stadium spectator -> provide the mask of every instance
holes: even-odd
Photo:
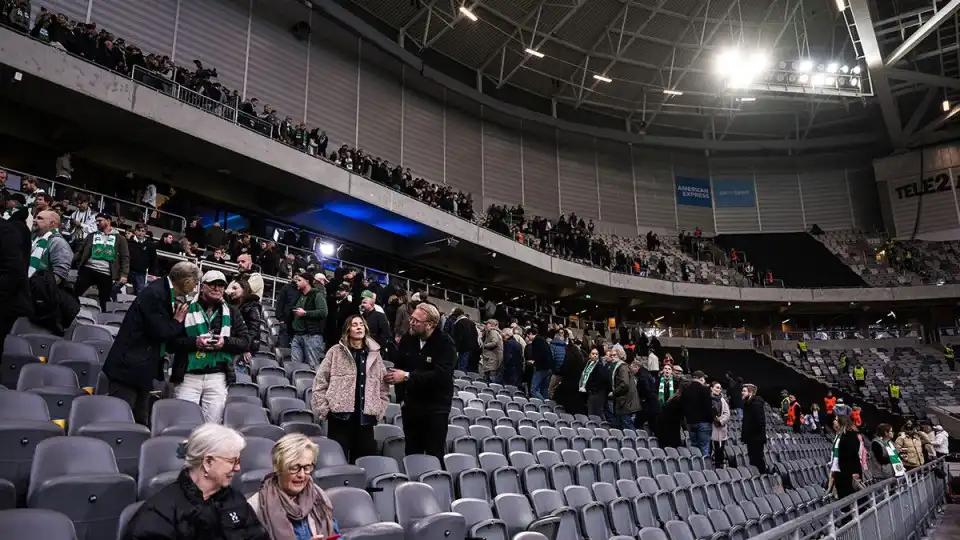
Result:
[[[294,362],[304,362],[314,367],[318,366],[322,358],[325,346],[323,333],[328,315],[327,302],[322,288],[314,288],[313,283],[313,277],[308,273],[302,273],[295,278],[299,295],[290,312],[291,322],[291,357]]]
[[[540,332],[534,325],[526,330],[527,345],[523,352],[528,365],[532,366],[534,370],[530,384],[530,394],[542,400],[548,399],[548,386],[554,363],[552,349]]]
[[[548,398],[554,399],[555,388],[560,384],[560,372],[563,366],[568,342],[568,336],[565,330],[561,328],[556,331],[550,344],[554,359],[553,373],[551,375],[548,387]]]
[[[176,480],[145,501],[130,521],[123,538],[127,540],[192,538],[200,533],[204,538],[230,540],[272,540],[243,494],[231,487],[233,476],[239,472],[241,452],[246,444],[242,435],[230,428],[210,423],[199,426],[193,431],[180,452],[185,465]]]
[[[169,343],[170,349],[174,356],[169,383],[174,384],[174,396],[200,405],[205,422],[221,422],[227,396],[227,385],[236,381],[236,374],[233,356],[248,351],[247,329],[239,310],[224,300],[224,292],[227,285],[226,277],[219,270],[209,270],[201,278],[199,296],[189,304],[182,332]]]
[[[673,376],[673,366],[664,366],[664,367],[657,382],[658,385],[657,390],[658,400],[660,407],[663,407],[667,401],[676,393],[675,383],[675,379]],[[652,370],[650,375],[653,375]]]
[[[706,375],[701,371],[697,371],[692,374],[688,385],[684,392],[681,405],[688,430],[690,444],[700,449],[704,457],[709,457],[714,409],[711,391],[706,384]]]
[[[72,164],[72,156],[70,152],[66,152],[57,158],[55,164],[56,178],[54,179],[58,182],[67,183],[67,184],[71,183],[72,175],[74,171]]]
[[[304,435],[293,433],[284,436],[277,441],[271,452],[273,471],[265,477],[261,489],[247,500],[271,540],[325,539],[340,532],[333,515],[332,503],[325,492],[314,483],[311,475],[314,470],[319,446]]]
[[[854,370],[854,379],[856,384],[858,388],[863,388],[866,383],[866,371],[859,361],[858,361]]]
[[[747,447],[748,458],[751,466],[756,466],[760,474],[767,474],[767,469],[764,454],[764,447],[766,443],[766,421],[764,408],[765,402],[757,393],[757,385],[745,384],[742,390],[742,396],[744,400],[744,410],[741,431],[741,440]]]
[[[893,429],[891,425],[885,423],[878,425],[876,431],[876,438],[872,441],[869,459],[869,469],[874,480],[881,480],[894,477],[900,477],[905,475],[905,467],[896,446],[893,442]]]
[[[389,323],[386,316],[375,302],[375,295],[369,291],[363,291],[361,303],[361,312],[369,330],[370,336],[379,346],[384,360],[390,359],[386,353],[391,345],[393,345],[392,334]]]
[[[795,395],[788,396],[789,402],[787,406],[786,425],[792,429],[796,433],[801,433],[803,424],[802,419],[803,413]]]
[[[943,426],[939,424],[933,427],[933,444],[936,458],[944,457],[949,454],[949,437]]]
[[[515,334],[515,329],[509,327],[504,329],[503,334],[504,343],[503,354],[503,363],[502,384],[515,386],[519,388],[522,384],[524,367],[523,349],[522,338]]]
[[[374,426],[384,418],[389,398],[389,389],[386,379],[387,372],[381,356],[381,348],[371,336],[362,315],[356,314],[348,318],[343,328],[341,340],[331,346],[319,367],[313,387],[312,407],[318,418],[327,419],[327,436],[340,444],[352,464],[357,458],[377,454],[377,446],[374,436]]]
[[[742,418],[743,400],[741,391],[743,383],[743,379],[740,377],[736,377],[731,373],[727,372],[727,399],[732,417]]]
[[[6,18],[5,22],[18,31],[25,33],[29,32],[30,26],[31,9],[29,0],[15,0],[4,4],[2,15]]]
[[[64,222],[63,233],[73,248],[80,246],[88,235],[93,234],[97,229],[97,212],[90,207],[89,202],[86,197],[81,197],[77,202],[77,208],[73,212],[66,216],[67,218]]]
[[[612,390],[608,370],[600,358],[600,354],[598,348],[591,348],[588,360],[581,374],[579,384],[579,391],[585,395],[586,401],[587,414],[603,418],[607,397]]]
[[[823,400],[824,400],[824,412],[827,417],[827,420],[832,426],[834,410],[837,403],[837,398],[833,394],[832,390],[828,389],[827,393]]]
[[[833,449],[833,456],[831,466],[831,479],[830,484],[835,488],[838,499],[842,499],[860,490],[863,486],[862,478],[863,470],[861,459],[861,440],[857,429],[848,416],[840,416],[835,419],[834,430],[837,434]]]
[[[723,388],[719,381],[712,381],[710,385],[710,390],[712,401],[712,406],[713,418],[710,439],[710,455],[713,456],[714,464],[714,468],[719,469],[724,467],[725,463],[725,443],[728,438],[728,423],[731,417],[729,405],[723,395]]]
[[[682,433],[684,425],[684,415],[682,401],[683,395],[686,389],[686,383],[682,383],[677,386],[676,391],[661,407],[656,420],[655,436],[656,436],[660,445],[664,447],[678,447],[683,445],[683,440]]]
[[[286,279],[291,279],[296,270],[296,255],[292,252],[288,252],[279,263],[277,276]]]
[[[442,459],[446,451],[446,434],[453,393],[453,372],[456,361],[456,351],[452,338],[437,329],[440,317],[437,307],[422,302],[409,316],[410,332],[401,338],[397,350],[396,369],[387,373],[386,378],[387,383],[396,385],[397,401],[403,404],[403,426],[406,444],[405,451],[407,455],[423,453]]]
[[[452,315],[455,319],[454,327],[452,336],[455,344],[458,355],[458,361],[457,368],[461,371],[476,371],[474,364],[473,357],[478,354],[480,347],[480,339],[479,332],[475,323],[461,310],[457,307]]]
[[[631,367],[635,374],[635,382],[640,400],[641,409],[635,416],[634,424],[636,429],[643,429],[645,424],[648,425],[650,430],[654,430],[657,415],[659,411],[660,405],[658,398],[658,383],[642,363],[639,359],[632,363]]]
[[[844,351],[840,353],[839,364],[840,372],[844,374],[848,374],[849,372],[848,358],[847,353]]]
[[[261,337],[260,333],[263,326],[261,299],[252,293],[248,282],[232,282],[227,288],[226,293],[229,302],[238,310],[242,317],[246,328],[247,349],[239,357],[236,361],[236,372],[249,374],[249,363],[253,355],[259,351],[261,343]]]
[[[397,294],[397,308],[393,328],[398,341],[403,336],[407,334],[409,330],[409,317],[419,300],[419,295],[415,293],[408,300],[408,292],[400,290]]]
[[[917,432],[912,421],[908,420],[896,439],[895,443],[899,454],[907,471],[923,465],[924,461],[922,441]]]
[[[139,293],[146,285],[148,275],[158,275],[158,258],[155,243],[147,237],[146,226],[139,223],[134,226],[133,233],[128,235],[128,249],[130,256],[130,269],[129,276],[135,295]]]
[[[487,382],[500,383],[503,364],[503,353],[504,346],[503,337],[499,330],[499,322],[495,319],[490,319],[485,322],[483,332],[483,342],[482,353],[480,364],[480,372]]]
[[[661,369],[659,358],[654,351],[653,347],[649,347],[646,356],[646,368],[654,379],[660,379]],[[641,344],[642,342],[641,348],[648,348],[644,345],[647,343],[646,337],[644,334]],[[661,399],[661,404],[667,399],[669,399],[669,395],[665,399]]]
[[[580,346],[572,339],[566,346],[564,364],[558,373],[559,381],[553,399],[562,406],[568,414],[586,414],[586,396],[579,391],[579,380],[585,368],[585,364]]]
[[[292,328],[293,314],[293,310],[300,294],[297,282],[296,275],[292,280],[284,285],[278,293],[274,303],[276,317],[281,324],[278,333],[278,338],[277,345],[280,347],[290,347],[293,333]]]
[[[339,284],[329,297],[326,298],[328,308],[326,321],[323,335],[325,343],[334,343],[339,341],[342,327],[345,322],[347,317],[357,312],[352,302],[351,293],[351,284],[348,282],[343,282],[333,281]]]
[[[634,414],[640,410],[640,401],[634,381],[628,365],[624,362],[625,354],[622,347],[611,346],[606,349],[606,360],[611,382],[610,400],[607,417],[611,420],[611,425],[620,429],[634,429],[633,418]]]
[[[858,428],[862,425],[861,408],[857,404],[853,404],[851,411],[849,416],[854,423]]]
[[[808,350],[808,346],[806,342],[805,337],[801,335],[798,340],[797,345],[798,355],[800,359],[806,361],[808,357],[807,350]]]
[[[851,414],[852,410],[850,406],[845,404],[843,398],[837,398],[836,403],[833,409],[834,416],[848,416]]]
[[[253,256],[247,252],[233,257],[236,261],[239,271],[239,275],[234,279],[238,281],[245,280],[249,282],[252,293],[263,299],[264,285],[262,274],[253,270]],[[249,235],[245,236],[249,242]]]
[[[944,348],[944,356],[950,370],[954,371],[956,370],[955,359],[955,353],[951,345],[945,343]]]
[[[74,258],[74,262],[78,269],[77,281],[74,287],[74,294],[80,298],[92,285],[97,288],[100,307],[102,312],[107,312],[107,303],[114,295],[114,283],[126,284],[130,269],[130,256],[126,237],[112,228],[112,217],[101,212],[96,217],[98,231],[88,236]]]
[[[0,304],[3,308],[0,312],[0,356],[2,356],[4,340],[10,333],[17,318],[28,315],[32,312],[29,286],[27,280],[28,268],[27,251],[29,247],[15,222],[6,220],[0,220]]]
[[[820,409],[819,405],[814,402],[811,406],[809,414],[803,416],[802,424],[809,433],[817,433],[822,429]]]
[[[34,232],[31,246],[29,264],[26,276],[31,277],[37,272],[48,270],[53,273],[58,284],[65,283],[69,276],[70,269],[74,256],[73,252],[67,242],[59,233],[60,217],[56,212],[49,210],[38,213],[34,221],[33,228]]]
[[[2,216],[4,220],[11,220],[15,222],[20,222],[25,224],[29,215],[29,210],[26,206],[26,199],[22,193],[13,193],[2,191],[6,195],[4,203],[4,210]]]

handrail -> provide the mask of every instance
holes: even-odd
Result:
[[[865,336],[861,328],[841,327],[824,327],[808,330],[802,330],[780,331],[774,332],[774,340],[798,341],[800,337],[810,340],[868,339],[873,340],[908,338],[914,337],[920,339],[924,336],[923,326],[918,323],[913,324],[880,326],[876,325],[870,325]]]
[[[862,526],[862,519],[875,512],[883,505],[890,504],[892,495],[905,493],[909,496],[911,505],[917,514],[912,515],[916,522],[899,524],[909,527],[916,527],[923,516],[918,515],[920,510],[924,510],[928,514],[934,510],[939,502],[944,498],[947,484],[934,478],[934,482],[940,486],[939,492],[926,494],[936,500],[915,501],[912,488],[919,485],[934,474],[934,468],[942,469],[946,458],[942,457],[907,472],[903,477],[886,479],[865,488],[841,500],[836,501],[812,512],[797,517],[784,524],[752,537],[752,540],[780,540],[786,538],[798,539],[805,538],[819,538],[825,535],[829,538],[840,538],[843,529]],[[878,530],[876,537],[884,537]],[[869,501],[861,505],[867,498]],[[897,525],[895,520],[890,522]]]
[[[27,173],[6,167],[0,167],[8,176],[8,180],[11,172],[22,181],[23,177],[28,176],[36,179],[41,185],[45,184],[44,189],[50,196],[56,198],[58,191],[62,191],[66,194],[73,193],[85,193],[93,206],[98,201],[96,205],[99,211],[106,211],[108,201],[116,205],[117,210],[121,209],[121,205],[137,209],[139,214],[139,222],[147,223],[151,221],[150,214],[156,213],[157,215],[169,216],[171,225],[179,222],[179,233],[185,232],[186,224],[186,219],[182,216],[144,205],[128,201],[93,191]],[[123,217],[124,213],[119,211],[116,213]],[[161,227],[166,229],[175,230],[168,227]]]

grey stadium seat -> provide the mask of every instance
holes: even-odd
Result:
[[[176,479],[184,465],[184,460],[177,457],[177,447],[185,440],[181,436],[157,436],[146,441],[141,447],[138,469],[137,486],[138,500],[145,500],[167,485],[173,483]]]
[[[76,373],[70,367],[46,364],[28,364],[21,370],[17,385],[17,390],[28,391],[41,395],[46,402],[52,419],[67,419],[73,399],[87,393],[79,387]]]
[[[38,445],[31,469],[27,500],[27,506],[31,508],[44,508],[61,512],[73,520],[79,540],[98,540],[114,537],[122,510],[136,500],[136,484],[132,477],[119,473],[112,450],[108,444],[102,441],[86,437],[73,436],[47,439]]]
[[[118,523],[116,540],[124,540],[124,534],[128,525],[133,517],[143,504],[143,501],[139,501],[127,506],[121,513]]]
[[[647,527],[641,530],[639,536],[639,540],[669,540],[664,532],[664,531],[658,528]]]
[[[54,343],[51,348],[48,360],[50,364],[67,366],[74,370],[78,377],[79,387],[95,387],[101,367],[97,350],[91,345],[64,340],[60,340]]]
[[[151,436],[148,427],[136,423],[129,405],[124,401],[116,397],[87,395],[81,396],[74,400],[68,420],[68,435],[79,435],[100,439],[111,446],[120,472],[136,478],[138,473],[138,466],[141,446]]]
[[[108,331],[100,327],[91,325],[77,324],[67,333],[66,338],[74,342],[103,341],[113,342],[113,335]]]
[[[11,334],[21,336],[27,334],[33,334],[44,335],[42,334],[52,335],[52,333],[49,329],[31,322],[27,317],[20,317],[15,322],[11,330]]]
[[[542,534],[548,538],[555,539],[560,528],[561,521],[559,517],[546,517],[537,520],[526,496],[516,494],[503,494],[493,498],[498,517],[505,522],[510,535],[515,535],[526,531],[537,532]]]
[[[0,359],[0,384],[10,388],[15,388],[17,384],[22,367],[28,364],[40,363],[38,356],[33,353],[30,343],[22,337],[11,334],[5,338],[3,353]]]
[[[499,519],[495,519],[487,500],[467,498],[458,500],[453,503],[452,511],[464,516],[468,532],[468,537],[486,540],[510,540],[506,523]]]
[[[78,538],[74,524],[66,515],[56,511],[44,509],[23,508],[0,511],[0,529],[3,533],[4,540],[77,540]]]
[[[370,490],[382,521],[395,521],[395,493],[398,486],[408,481],[408,477],[400,472],[399,465],[393,458],[381,456],[366,456],[358,459],[355,464],[366,471],[367,487]]]
[[[334,440],[324,437],[314,437],[310,439],[319,446],[315,470],[313,474],[314,480],[318,486],[324,489],[340,486],[351,486],[360,487],[366,485],[366,473],[362,468],[348,464],[346,458],[340,445]]]
[[[65,433],[60,426],[51,422],[46,403],[41,396],[32,393],[9,390],[0,390],[0,479],[5,479],[13,485],[19,505],[25,501],[31,465],[33,460],[36,446],[42,441],[49,438],[61,436]]]
[[[161,435],[174,435],[186,438],[197,427],[203,424],[203,416],[199,405],[185,400],[173,399],[161,399],[153,404],[151,419],[151,435],[155,437]]]
[[[454,483],[453,476],[442,468],[439,459],[431,455],[416,454],[403,457],[403,466],[409,479],[413,481],[418,481],[430,485],[433,489],[439,505],[442,511],[448,511],[454,499]]]
[[[398,487],[396,501],[396,512],[399,524],[404,528],[406,540],[432,540],[438,538],[449,538],[453,540],[464,538],[466,534],[466,524],[463,515],[451,512],[442,512],[432,489],[429,485],[418,482],[408,482]]]
[[[263,478],[273,470],[272,451],[275,441],[261,437],[245,436],[246,445],[240,455],[240,469],[239,474],[234,474],[232,485],[246,495],[259,491]]]
[[[370,494],[362,489],[350,487],[334,487],[326,491],[333,507],[334,518],[337,520],[341,533],[353,540],[404,540],[404,528],[397,523],[381,521]]]

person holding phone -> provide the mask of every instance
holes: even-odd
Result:
[[[188,304],[182,333],[169,344],[170,350],[175,354],[170,379],[175,386],[174,393],[175,398],[194,402],[200,405],[206,423],[220,423],[226,403],[228,385],[236,381],[236,374],[233,356],[245,352],[248,347],[247,331],[243,316],[237,308],[224,300],[224,292],[228,282],[223,273],[216,270],[209,270],[201,278],[200,293],[194,301]]]
[[[105,360],[102,370],[108,380],[108,394],[126,401],[130,405],[137,423],[147,426],[149,413],[149,397],[155,380],[164,380],[163,363],[166,352],[165,344],[183,333],[188,306],[184,301],[185,296],[193,292],[200,280],[201,274],[199,267],[191,262],[180,262],[172,267],[167,277],[154,280],[139,293],[124,318],[112,347]]]

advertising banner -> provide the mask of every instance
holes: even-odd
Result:
[[[727,207],[754,207],[756,203],[756,197],[754,183],[752,180],[729,179],[713,180],[715,203],[716,208]]]
[[[704,207],[712,207],[710,183],[709,179],[683,177],[678,175],[675,179],[676,199],[677,205]]]

